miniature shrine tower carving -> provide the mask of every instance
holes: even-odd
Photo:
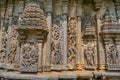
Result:
[[[0,80],[120,80],[120,0],[0,0]]]

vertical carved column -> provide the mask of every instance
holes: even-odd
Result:
[[[77,60],[78,64],[77,62],[78,66],[78,69],[80,69],[80,65],[82,61],[81,46],[81,17],[79,17],[77,18],[78,22],[78,51]]]
[[[13,8],[13,4],[12,3],[8,5],[8,11],[9,15],[8,13],[9,17],[9,21],[8,25],[9,27],[12,23],[12,14]]]
[[[106,64],[108,59],[107,56],[108,50],[109,38],[104,38],[105,51],[105,56],[107,57],[103,58],[106,60],[104,66],[106,70],[107,65],[106,67]]]
[[[4,66],[7,62],[7,44],[8,38],[8,34],[5,29],[4,27],[3,27],[0,32],[1,33],[0,42],[1,40],[0,47],[0,68],[6,68],[6,66]]]
[[[1,16],[0,14],[1,18],[1,30],[4,24],[4,8],[1,8]]]
[[[77,6],[77,18],[78,26],[77,24],[78,28],[78,52],[77,59],[78,69],[81,69],[81,66],[80,65],[82,61],[82,57],[81,46],[81,36],[82,38],[81,33],[81,21],[82,11],[82,7],[80,3],[78,3]]]
[[[46,13],[47,11],[47,24],[49,27],[49,33],[47,37],[48,37],[47,40],[48,38],[47,43],[47,49],[46,60],[46,64],[44,69],[46,70],[44,71],[50,71],[50,60],[51,48],[51,44],[52,30],[52,0],[48,0],[47,3],[46,7],[47,5]]]
[[[98,38],[98,42],[97,40],[98,48],[98,57],[99,55],[98,59],[98,63],[99,69],[103,69],[105,65],[105,56],[104,58],[105,54],[103,50],[102,41],[102,40],[100,36],[100,35],[102,24],[100,19],[97,19],[97,32],[98,36],[97,34]]]
[[[63,35],[64,33],[63,38],[63,57],[64,55],[63,60],[63,69],[66,70],[67,68],[67,20],[68,6],[68,1],[67,0],[63,0],[63,21],[62,25],[63,29]]]
[[[2,8],[1,11],[1,30],[4,25],[4,21],[5,17],[4,18],[5,12],[5,8]]]
[[[118,55],[118,64],[120,64],[120,36],[118,34],[115,40],[116,44],[116,46],[118,54],[117,57]]]
[[[38,42],[39,52],[38,54],[39,56],[38,62],[39,60],[38,65],[38,70],[41,71],[42,71],[43,67],[42,66],[42,58],[43,54],[41,53],[43,53],[42,46],[43,48],[43,43],[42,42]]]

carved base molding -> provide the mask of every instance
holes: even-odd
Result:
[[[94,70],[96,68],[93,66],[86,66],[85,69]]]
[[[5,79],[9,80],[13,79],[11,80],[62,80],[60,79],[64,80],[68,79],[69,80],[69,79],[72,80],[82,80],[86,79],[91,80],[89,79],[98,80],[105,80],[109,78],[110,80],[110,78],[114,80],[114,78],[119,80],[120,76],[119,77],[120,73],[106,72],[84,72],[86,73],[80,72],[73,72],[75,71],[71,72],[69,71],[67,72],[56,72],[46,73],[42,73],[35,75],[37,74],[31,74],[27,75],[29,74],[23,74],[25,73],[20,74],[16,72],[1,72],[0,75],[0,80],[4,79],[7,80]],[[56,73],[54,75],[51,73]]]
[[[117,70],[118,71],[119,70],[120,72],[120,64],[107,64],[107,69],[110,70]]]
[[[49,66],[44,66],[44,71],[48,72],[51,71],[51,66],[47,65]]]

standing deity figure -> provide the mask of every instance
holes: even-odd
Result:
[[[91,44],[92,43],[88,43],[87,48],[86,48],[84,53],[85,57],[85,60],[88,67],[94,67],[95,65],[95,59],[94,61],[95,57],[94,49]]]
[[[110,60],[112,64],[117,64],[118,56],[118,52],[116,47],[115,44],[110,44],[109,47],[109,51],[108,52]]]
[[[37,66],[38,58],[38,54],[39,50],[37,45],[35,44],[27,43],[23,45],[22,50],[22,62],[21,63],[22,67],[35,68],[33,67]]]

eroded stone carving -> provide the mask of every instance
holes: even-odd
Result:
[[[91,43],[88,43],[86,48],[84,52],[85,60],[87,66],[85,67],[88,68],[94,68],[95,64],[95,53],[94,48]]]
[[[28,1],[28,3],[25,7],[24,11],[21,17],[20,23],[18,27],[15,29],[17,30],[19,34],[18,38],[19,38],[20,45],[19,46],[21,50],[20,51],[20,56],[21,54],[20,61],[20,72],[35,72],[42,71],[44,66],[41,64],[43,64],[42,62],[43,50],[44,52],[43,48],[43,44],[45,39],[47,35],[48,30],[47,25],[46,17],[42,9],[35,3],[30,2],[30,4]]]
[[[9,52],[7,56],[8,56],[8,63],[13,64],[15,63],[15,57],[17,49],[17,31],[15,30],[15,26],[14,25],[10,27],[8,32],[9,34]]]
[[[59,64],[59,67],[56,67],[56,69],[60,67],[62,64],[62,47],[61,43],[62,45],[61,41],[62,39],[61,26],[60,24],[56,25],[58,24],[54,24],[52,28],[52,38],[51,51],[52,51],[51,58],[53,66],[58,66]]]
[[[107,49],[108,52],[106,53],[107,57],[107,69],[110,70],[119,70],[120,65],[118,64],[120,64],[119,53],[114,40],[112,39],[108,39],[110,40],[108,45],[106,49]]]
[[[21,26],[19,26],[23,28],[24,27],[28,28],[27,27],[35,28],[44,29],[42,30],[47,30],[46,24],[47,26],[46,19],[45,15],[42,9],[40,9],[39,5],[38,5],[34,3],[29,3],[26,7],[25,5],[25,9],[21,17],[21,21],[20,22]]]
[[[109,63],[112,64],[117,64],[118,62],[118,52],[116,47],[115,44],[109,44],[109,49],[108,53]]]
[[[5,28],[3,28],[1,34],[1,44],[0,57],[0,63],[5,63],[6,61],[7,48],[8,35],[6,31],[5,32]]]
[[[20,70],[24,72],[30,72],[28,71],[33,72],[37,72],[38,60],[38,54],[39,50],[37,44],[33,43],[26,43],[22,46],[22,50],[21,63],[21,69]]]
[[[76,64],[76,60],[77,48],[77,34],[76,30],[77,30],[76,22],[74,18],[70,18],[68,26],[68,55],[67,53],[68,57],[67,55],[68,59],[68,65],[70,69],[74,69]]]

